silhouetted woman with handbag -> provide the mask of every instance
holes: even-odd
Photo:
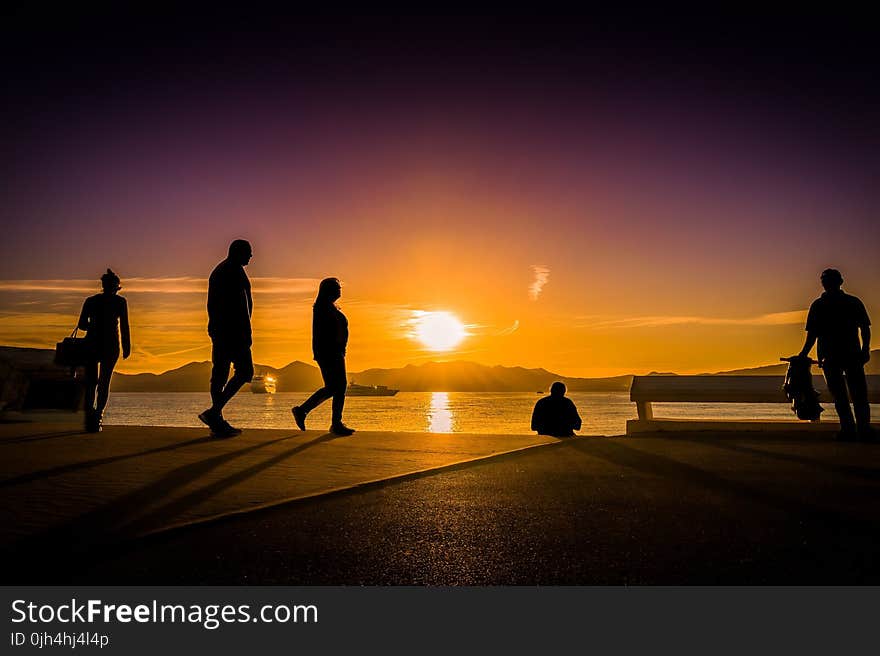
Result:
[[[122,344],[122,357],[127,360],[131,351],[127,304],[125,299],[117,294],[121,288],[120,279],[112,270],[108,269],[101,279],[103,292],[87,298],[84,303],[77,327],[85,331],[89,354],[89,361],[85,367],[85,431],[90,432],[100,432],[102,423],[103,412],[108,400],[110,382],[113,371],[120,354],[120,332]]]

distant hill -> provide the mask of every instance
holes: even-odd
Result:
[[[767,365],[758,367],[718,372],[712,375],[732,375],[737,376],[760,375],[778,375],[783,376],[787,370],[788,364],[781,361],[779,364]],[[865,368],[866,375],[875,375],[880,374],[880,349],[871,351],[871,358]]]
[[[455,391],[526,392],[546,391],[553,382],[562,380],[571,391],[628,391],[632,379],[629,375],[606,378],[568,378],[541,368],[531,369],[520,367],[487,366],[469,362],[430,362],[419,365],[408,365],[402,368],[390,369],[370,369],[357,373],[350,374],[349,378],[360,384],[371,385],[385,385],[405,391]]]
[[[257,366],[257,372],[264,371],[274,373],[278,392],[292,392],[313,391],[322,386],[323,382],[319,369],[315,366],[299,361],[294,361],[282,368],[277,370],[266,367]]]
[[[359,372],[349,372],[349,379],[364,385],[383,385],[403,391],[521,392],[547,392],[553,381],[562,380],[570,391],[590,391],[609,392],[630,390],[632,375],[603,378],[582,378],[566,377],[541,368],[531,369],[520,367],[488,366],[469,362],[450,362],[432,362],[398,368],[382,369],[374,368]],[[190,363],[163,373],[115,374],[112,389],[118,392],[203,392],[207,390],[212,363],[204,361]],[[316,366],[300,361],[294,361],[280,369],[256,363],[255,368],[258,373],[276,376],[278,392],[306,392],[316,390],[322,383],[320,372]],[[788,364],[780,363],[758,367],[719,372],[709,375],[784,375]],[[1,347],[2,351],[23,359],[31,352],[38,352],[51,360],[54,352],[50,350]],[[869,374],[880,374],[880,350],[874,350],[865,371]],[[653,372],[651,375],[668,376],[677,374]]]
[[[528,369],[520,367],[487,366],[468,362],[453,362],[443,363],[431,362],[420,365],[408,365],[402,368],[388,369],[371,369],[360,372],[349,372],[349,379],[364,385],[383,385],[404,391],[546,392],[553,381],[562,380],[571,391],[627,391],[633,378],[627,375],[608,378],[567,378],[543,369]],[[211,362],[196,362],[159,374],[115,374],[113,391],[126,392],[199,392],[207,389],[211,368]],[[254,366],[257,372],[276,376],[278,392],[298,392],[313,391],[323,383],[318,367],[298,361],[279,369],[259,364]]]
[[[119,392],[181,392],[204,391],[206,387],[206,381],[210,379],[211,363],[207,361],[190,363],[178,368],[160,374],[146,373],[129,375],[115,372],[112,383],[112,390]]]
[[[212,368],[211,361],[189,363],[178,368],[159,374],[146,373],[138,374],[126,374],[118,373],[114,375],[113,390],[120,392],[202,392],[207,390]],[[256,373],[275,376],[277,382],[277,392],[306,391],[313,390],[321,385],[322,379],[319,371],[316,367],[296,360],[279,370],[265,365],[255,364]]]

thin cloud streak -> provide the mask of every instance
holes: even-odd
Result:
[[[207,278],[183,277],[171,278],[123,278],[123,293],[170,293],[178,294],[194,293],[203,294],[207,293],[208,282]],[[54,279],[52,280],[0,280],[0,291],[14,292],[83,293],[97,293],[101,288],[97,280],[72,280]],[[314,292],[319,284],[319,278],[283,278],[267,277],[251,279],[253,292],[257,294],[301,294]]]
[[[158,359],[174,356],[200,351],[206,351],[210,352],[212,345],[203,343],[198,346],[166,352],[158,353],[144,348],[136,349],[137,353],[151,359],[160,360]]]
[[[792,311],[765,314],[752,317],[740,318],[727,318],[696,316],[670,316],[616,317],[595,316],[591,317],[581,317],[578,321],[578,326],[586,328],[645,328],[681,325],[719,325],[742,326],[769,326],[798,325],[806,322],[807,310]]]
[[[496,333],[496,336],[507,336],[512,334],[518,330],[521,324],[518,319],[513,322],[512,325],[505,328]]]

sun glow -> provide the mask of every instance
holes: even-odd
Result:
[[[448,351],[457,346],[468,334],[464,325],[459,319],[449,312],[441,311],[434,311],[428,312],[416,311],[413,318],[413,331],[412,336],[427,348],[434,351]]]

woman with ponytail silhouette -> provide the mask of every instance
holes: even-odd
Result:
[[[305,430],[305,420],[308,413],[320,404],[332,397],[332,414],[330,432],[340,436],[350,435],[355,432],[341,421],[347,385],[345,358],[348,335],[348,321],[335,302],[341,297],[341,285],[337,278],[327,278],[321,281],[313,309],[313,355],[319,366],[323,378],[324,386],[318,390],[300,406],[293,407],[291,411],[300,430]]]
[[[120,278],[109,267],[101,279],[103,292],[90,297],[85,300],[79,320],[78,327],[86,332],[86,338],[91,358],[85,368],[85,431],[90,432],[101,432],[103,412],[108,400],[110,382],[113,371],[120,354],[120,331],[122,344],[122,355],[125,360],[129,357],[131,350],[127,304],[126,299],[116,294],[121,289]]]

